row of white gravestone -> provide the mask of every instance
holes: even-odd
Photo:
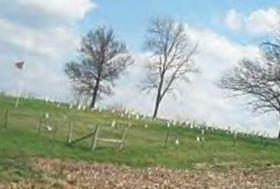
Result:
[[[90,108],[86,105],[80,104],[78,104],[76,108],[78,112],[79,111],[84,111],[90,109],[92,112],[97,111],[100,113],[104,112],[105,111],[110,111],[105,109],[107,108]],[[140,115],[132,111],[131,113],[130,111],[126,109],[125,111],[120,113],[120,115],[122,118],[127,117],[125,118],[132,119],[130,118],[140,119]],[[69,109],[73,109],[75,106],[72,104],[70,104],[69,107]],[[118,112],[114,109],[111,109],[112,114],[113,113],[114,113]]]
[[[237,130],[233,130],[229,125],[228,128],[218,128],[205,126],[206,131],[207,130],[216,131],[220,131],[225,132],[225,133],[234,135],[235,132],[240,133],[241,136],[256,136],[269,137],[269,135],[267,132],[253,131],[242,132]],[[173,126],[179,126],[188,127],[192,129],[201,129],[201,125],[205,125],[204,123],[200,124],[196,122],[186,121],[181,121],[171,120],[167,122],[168,127]],[[141,115],[133,110],[124,109],[126,110],[124,112],[120,113],[120,117],[130,119],[137,119],[135,120],[144,119],[151,119],[151,117],[143,115]],[[80,104],[76,107],[78,111],[84,111],[88,109],[87,105]],[[89,109],[93,112],[94,111],[102,112],[106,110],[107,109],[97,108],[93,108],[95,109]],[[56,103],[56,101],[48,98],[45,98],[45,102]],[[68,107],[69,109],[73,109],[75,106],[71,103]],[[117,112],[115,109],[111,109],[112,113],[116,113]],[[61,107],[61,106],[58,102],[56,105],[57,107]]]
[[[59,100],[53,99],[46,97],[44,100],[45,104],[46,103],[56,104],[60,106],[60,103],[57,101]]]
[[[229,125],[227,129],[223,128],[217,128],[214,126],[207,126],[206,123],[198,123],[194,121],[184,121],[186,122],[177,123],[178,126],[189,127],[187,128],[194,129],[201,129],[199,130],[203,129],[209,131],[220,131],[230,134],[234,134],[236,131],[232,129],[231,128]],[[176,123],[174,120],[172,125],[176,125],[173,123]]]
[[[120,117],[129,119],[133,119],[131,118],[138,120],[142,118],[143,119],[150,119],[150,117],[148,116],[142,115],[133,110],[131,110],[125,109],[124,111],[120,113]],[[106,111],[106,108],[90,108],[86,105],[84,104],[73,105],[75,104],[69,104],[68,107],[68,109],[75,109],[75,107],[77,111],[80,111],[91,110],[92,112],[97,111],[101,113],[102,112]],[[50,98],[45,98],[44,102],[45,101],[47,103],[56,103],[57,108],[58,107],[62,107],[60,106],[62,105],[54,100],[48,99]],[[114,109],[111,109],[112,114],[118,112]]]
[[[167,123],[167,127],[173,126],[180,125],[184,127],[190,127],[191,129],[196,128],[200,129],[201,128],[200,124],[199,124],[195,122],[182,121],[180,122],[175,120],[171,120],[171,125],[169,121]],[[151,117],[147,116],[144,116],[139,114],[132,110],[133,111],[129,111],[128,109],[125,109],[125,111],[119,115],[123,118],[124,117],[125,117],[129,119],[133,118],[137,120],[138,120],[141,118],[145,119],[149,119]],[[77,107],[78,112],[79,111],[83,111],[87,109],[87,107],[88,106],[79,104]],[[94,108],[90,110],[93,111],[103,112],[106,109],[98,108]],[[75,106],[72,104],[71,104],[69,105],[69,109],[71,109]],[[116,111],[115,109],[111,109],[112,113],[116,113]],[[207,127],[206,126],[207,131],[209,129],[207,128],[215,130],[215,128]],[[148,128],[148,126],[149,125],[145,124],[144,128]],[[60,107],[60,104],[57,104],[57,107]],[[114,124],[112,124],[112,127],[114,127]],[[47,98],[46,101],[48,101]],[[229,128],[228,130],[230,130]]]
[[[120,113],[120,116],[123,118],[131,119],[140,120],[142,117],[142,119],[146,117],[142,115],[141,116],[138,112],[137,114],[135,111],[124,110],[126,111]]]
[[[199,142],[203,142],[204,144],[205,140],[205,136],[204,138],[205,133],[205,129],[204,131],[205,128],[202,128],[201,131],[201,135],[196,137],[196,141]],[[44,118],[47,120],[51,119],[50,118],[50,114],[46,112],[44,115]],[[111,124],[111,127],[116,127],[117,125],[115,120],[113,120]],[[45,125],[45,127],[46,127],[48,131],[52,131],[52,127],[49,125]],[[170,122],[167,122],[166,124],[168,128],[172,125],[177,125],[173,123],[175,122],[172,123],[174,124],[170,124]],[[178,139],[176,139],[175,142],[176,145],[179,145],[180,144],[180,140]],[[147,123],[145,125],[144,123],[144,128],[148,128],[149,127]],[[133,125],[129,124],[129,128],[130,127]],[[236,139],[236,135],[234,135],[235,140]],[[64,118],[67,119],[67,117]]]
[[[234,134],[234,132],[243,133],[244,133],[247,135],[256,136],[260,136],[269,137],[268,133],[264,132],[260,133],[261,132],[252,131],[240,132],[236,130],[232,130],[229,126],[227,129],[221,128],[210,127],[206,127],[207,130],[219,131],[218,130],[225,132],[229,134]],[[153,119],[149,116],[141,115],[135,111],[133,110],[125,109],[124,112],[120,113],[120,115],[122,118],[126,118],[125,117],[129,119],[133,118],[137,120],[141,118],[144,119]],[[181,121],[181,122],[174,120],[172,120],[168,122],[171,122],[173,126],[177,125],[188,126],[192,129],[195,128],[200,128],[200,125],[202,125],[195,122],[187,121]],[[88,106],[87,106],[83,104],[79,104],[78,106],[77,104],[77,110],[80,111],[84,111],[87,109],[89,109]],[[47,96],[44,101],[47,102],[53,103],[57,103],[56,106],[59,107],[61,106],[57,101],[53,99],[49,99]],[[91,109],[91,111],[95,111],[102,112],[106,109],[98,108],[93,108],[95,109]],[[69,109],[73,109],[75,106],[72,104],[68,105]],[[112,113],[115,113],[116,111],[115,109],[111,109]]]
[[[211,128],[212,127],[207,127],[201,128],[194,123],[193,125],[192,123],[190,127],[193,126],[192,128],[197,128],[201,129],[201,131],[200,136],[197,136],[196,139],[197,142],[205,142],[205,130],[210,130]],[[230,129],[230,127],[228,127],[228,130],[224,130],[222,131],[226,131],[224,132],[229,131],[229,133],[233,135],[235,141],[236,139],[238,134],[239,133],[235,131]],[[115,127],[116,126],[116,122],[114,119],[111,124],[112,127]],[[170,122],[167,122],[166,125],[168,128],[172,125],[175,125],[173,121],[173,124],[170,124]],[[175,144],[179,145],[180,144],[179,139],[176,139],[176,140]],[[144,128],[148,128],[149,127],[147,123],[145,123],[144,126]],[[265,135],[266,134],[262,135],[265,136]]]
[[[118,127],[121,126],[117,124],[115,120],[114,119],[111,123],[111,127],[115,128],[113,127]],[[132,125],[131,123],[128,123],[128,124],[129,129]]]
[[[184,121],[180,122],[175,120],[170,120],[172,121],[167,121],[166,124],[167,127],[175,126],[188,127],[192,129],[197,128],[201,128],[201,124],[195,123],[197,122],[192,122]]]

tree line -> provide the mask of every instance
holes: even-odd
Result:
[[[144,43],[145,50],[149,52],[149,58],[146,63],[146,73],[145,78],[141,84],[141,89],[148,92],[155,91],[155,96],[153,118],[157,117],[160,105],[166,94],[173,92],[178,81],[184,81],[189,82],[188,77],[189,73],[197,71],[193,59],[198,50],[198,44],[191,40],[187,33],[183,23],[177,22],[169,18],[162,18],[158,17],[151,20],[147,28]],[[115,82],[127,67],[134,63],[134,60],[127,48],[125,42],[117,39],[112,28],[103,26],[90,31],[83,37],[79,51],[79,55],[76,61],[68,62],[66,65],[65,71],[72,83],[75,91],[80,95],[91,96],[91,108],[94,108],[97,100],[107,95],[111,95]],[[244,57],[233,69],[229,70],[223,75],[218,83],[218,86],[228,91],[236,96],[248,96],[248,104],[254,111],[262,113],[273,112],[280,114],[280,30],[273,33],[268,40],[260,44],[261,58],[253,60],[248,57]]]

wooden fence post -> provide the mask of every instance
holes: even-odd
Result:
[[[168,126],[165,140],[165,146],[164,147],[166,148],[168,144],[169,137],[170,133],[170,130]]]
[[[9,110],[7,109],[4,116],[4,125],[3,125],[6,130],[8,126],[9,114]]]
[[[40,118],[38,127],[38,131],[39,135],[41,135],[42,123],[43,125],[42,121],[43,122],[42,118]]]
[[[236,145],[237,138],[237,134],[235,133],[234,132],[233,141],[233,147],[237,146]]]
[[[51,128],[52,128],[51,132],[52,131],[51,135],[52,133],[52,136],[50,136],[50,143],[49,148],[50,146],[49,151],[51,153],[52,153],[54,145],[54,143],[56,135],[58,129],[57,124],[53,123]]]
[[[94,151],[96,147],[97,137],[98,139],[99,126],[96,126],[93,136],[92,141],[92,149],[91,147],[92,151]]]
[[[201,140],[202,147],[204,147],[205,143],[205,131],[203,127],[201,130],[200,142]]]
[[[53,133],[52,137],[52,141],[54,141],[56,136],[57,132],[58,129],[57,124],[53,124],[53,131],[52,135]]]
[[[124,128],[122,135],[120,146],[120,148],[119,146],[120,150],[123,148],[125,140],[125,136],[126,134],[127,128]]]
[[[71,122],[69,122],[68,129],[68,133],[67,142],[69,145],[72,141],[72,131],[73,123]]]

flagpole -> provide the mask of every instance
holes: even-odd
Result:
[[[17,96],[15,106],[15,108],[19,108],[18,107],[20,100],[21,93],[21,89],[20,84],[21,86],[21,81],[19,78],[18,85],[18,90],[17,88],[18,92],[17,90]]]
[[[21,90],[21,74],[19,74],[20,78],[19,76],[17,91],[17,96],[15,104],[15,108],[17,108],[19,104],[20,100]],[[20,71],[22,71],[24,63],[24,61],[19,62],[15,63],[16,68]]]
[[[19,103],[19,95],[18,93],[15,105],[15,108],[17,108]]]

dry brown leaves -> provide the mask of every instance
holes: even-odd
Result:
[[[83,162],[79,163],[63,162],[59,160],[53,160],[39,159],[33,162],[33,165],[35,169],[43,171],[47,175],[43,183],[39,183],[35,181],[25,180],[18,183],[8,183],[0,185],[0,189],[33,189],[45,188],[78,189],[166,189],[203,188],[223,188],[227,189],[236,188],[241,189],[243,188],[280,189],[280,167],[271,168],[255,171],[251,171],[238,169],[234,169],[226,171],[213,171],[215,170],[201,171],[173,170],[162,168],[132,169],[127,167],[123,167],[97,163],[91,164]]]

